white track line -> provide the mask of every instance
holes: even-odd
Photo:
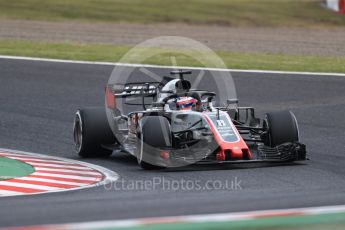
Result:
[[[232,69],[211,68],[203,67],[176,66],[151,65],[147,64],[137,64],[123,63],[101,62],[85,61],[75,60],[56,59],[42,58],[26,57],[18,56],[14,56],[0,55],[0,59],[19,60],[36,61],[45,62],[66,63],[77,64],[100,65],[120,66],[133,67],[156,68],[183,69],[198,70],[219,71],[247,73],[260,73],[265,74],[294,75],[298,75],[321,76],[338,76],[345,77],[345,74],[341,73],[336,73],[314,72],[308,72],[286,71],[282,71],[260,70],[254,70]]]
[[[8,196],[23,195],[23,193],[19,192],[12,191],[0,190],[0,195],[1,197]]]
[[[19,188],[24,188],[35,189],[47,191],[56,190],[61,188],[47,186],[41,185],[28,184],[15,182],[5,181],[0,181],[0,186],[3,185],[7,186],[11,186]]]
[[[88,172],[76,170],[62,169],[56,169],[40,167],[35,167],[35,170],[40,170],[56,172],[58,171],[61,172],[72,173],[76,173],[86,175],[96,175],[100,176],[102,175],[98,172]]]
[[[88,167],[80,166],[71,166],[67,165],[65,166],[53,164],[43,163],[31,163],[29,164],[35,167],[51,166],[54,167],[54,166],[57,167],[62,167],[68,169],[66,168],[73,169],[85,169]]]
[[[97,172],[96,170],[88,168],[82,168],[78,169],[72,168],[68,167],[70,168],[55,166],[57,167],[53,166],[35,166],[35,168],[40,168],[45,170],[49,169],[54,170],[68,170],[80,172]]]
[[[43,176],[58,177],[64,179],[62,178],[69,179],[75,179],[82,180],[95,181],[99,181],[100,177],[83,176],[66,175],[64,175],[56,173],[47,173],[35,172],[29,175],[36,176]]]
[[[9,158],[23,161],[28,162],[28,161],[40,163],[38,162],[46,162],[48,161],[54,163],[63,163],[67,164],[65,162],[57,160],[52,160],[44,159],[40,160],[42,159],[38,159],[27,157],[22,157],[10,156],[6,156]]]
[[[61,161],[49,161],[51,160],[46,161],[30,160],[26,160],[28,161],[24,161],[30,164],[32,163],[35,164],[33,163],[44,164],[49,164],[57,166],[64,166],[62,167],[69,166],[78,166],[78,164],[65,162]]]
[[[90,177],[101,178],[104,176],[100,173],[89,173],[84,172],[78,173],[80,172],[63,172],[59,170],[49,171],[51,170],[39,170],[35,168],[37,173],[43,173],[56,174],[69,176],[73,176]]]
[[[60,184],[65,185],[69,185],[82,186],[89,185],[85,183],[71,182],[64,181],[49,179],[40,178],[28,177],[23,177],[19,178],[16,178],[22,180],[31,181],[44,182]]]
[[[48,158],[40,159],[35,157],[31,157],[27,155],[26,156],[22,156],[10,154],[6,154],[0,153],[0,156],[4,156],[9,158],[23,161],[33,163],[48,163],[49,161],[49,165],[51,163],[58,165],[56,166],[60,165],[64,166],[65,165],[75,165],[75,163],[72,163],[60,160],[57,160],[53,158]]]
[[[0,156],[11,157],[27,157],[31,159],[40,159],[44,160],[42,159],[50,160],[51,158],[38,157],[34,157],[27,155],[25,156],[21,154],[16,154],[5,152],[7,153],[1,152],[0,151]]]

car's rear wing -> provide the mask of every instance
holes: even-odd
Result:
[[[140,82],[138,83],[127,83],[124,85],[116,85],[108,86],[113,93],[116,98],[138,97],[153,97],[157,95],[157,90],[160,83],[158,82]]]

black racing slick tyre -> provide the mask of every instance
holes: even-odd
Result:
[[[108,123],[105,108],[101,107],[95,107],[93,108],[89,108],[81,109],[77,110],[75,115],[73,132],[74,138],[75,147],[77,154],[81,157],[87,158],[96,157],[106,157],[112,155],[112,150],[101,146],[114,144],[116,140]]]
[[[171,130],[169,121],[165,117],[161,116],[148,116],[142,118],[140,122],[140,139],[139,137],[140,145],[139,154],[137,157],[139,166],[144,169],[148,170],[165,168],[158,163],[159,154],[159,150],[162,149],[171,147]]]
[[[297,121],[294,114],[290,111],[282,111],[278,112],[272,112],[266,114],[265,125],[268,131],[268,135],[265,139],[265,145],[272,147],[275,147],[282,144],[287,143],[293,143],[299,141],[299,133]]]

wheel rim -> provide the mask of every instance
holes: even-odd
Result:
[[[74,123],[74,127],[73,134],[74,138],[75,148],[78,153],[80,152],[82,145],[83,138],[82,133],[82,125],[79,112],[78,114],[77,112]]]

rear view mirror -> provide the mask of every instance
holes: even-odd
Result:
[[[227,104],[229,105],[238,104],[239,100],[236,98],[232,98],[234,99],[227,99]]]

